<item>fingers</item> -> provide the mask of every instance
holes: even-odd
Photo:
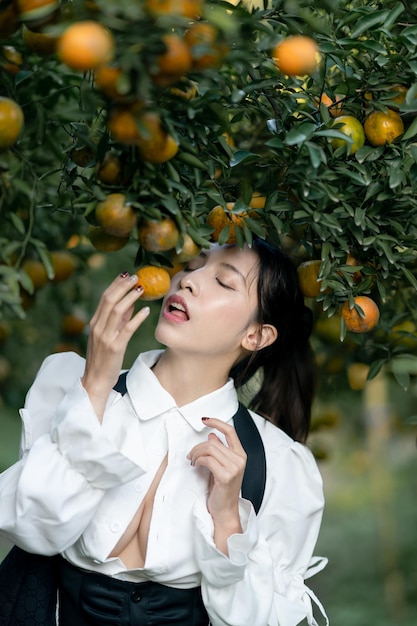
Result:
[[[111,283],[103,293],[101,297],[95,313],[91,320],[90,325],[100,324],[107,326],[110,316],[113,312],[116,305],[120,303],[119,311],[123,314],[124,311],[134,304],[141,294],[138,290],[137,277],[134,273],[131,277],[127,272],[123,272]],[[122,299],[126,297],[130,292],[130,297],[121,305]]]
[[[225,435],[227,445],[224,445],[217,435],[213,432],[209,433],[207,441],[196,445],[187,456],[193,465],[198,466],[205,466],[212,472],[217,472],[226,470],[226,475],[235,475],[243,472],[246,464],[246,453],[240,442],[234,427],[220,420],[213,418],[203,418],[204,424],[214,427]]]

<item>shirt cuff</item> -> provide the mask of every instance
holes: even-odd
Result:
[[[213,540],[214,532],[214,526],[212,518],[207,509],[206,500],[199,499],[194,506],[194,514],[196,521],[196,555],[203,576],[207,582],[215,587],[220,587],[233,584],[243,580],[249,559],[248,554],[257,543],[258,539],[258,530],[256,515],[250,502],[241,498],[239,502],[239,513],[243,533],[232,534],[228,540],[228,556],[217,549]]]
[[[143,474],[145,470],[140,464],[139,460],[144,458],[138,434],[133,435],[132,431],[140,428],[130,414],[130,427],[118,429],[124,435],[117,440],[113,439],[113,428],[101,426],[91,404],[88,394],[78,379],[69,389],[67,393],[59,405],[51,427],[51,438],[62,454],[66,457],[73,468],[80,473],[97,488],[108,489],[127,482]],[[135,440],[135,447],[131,444]]]

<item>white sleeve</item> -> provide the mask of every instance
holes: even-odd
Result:
[[[114,423],[100,425],[80,378],[84,370],[84,360],[73,352],[50,356],[45,360],[27,396],[25,406],[20,412],[23,422],[20,460],[0,475],[0,534],[22,548],[34,553],[53,554],[62,551],[75,542],[89,523],[106,490],[124,483],[142,474],[138,449],[131,445],[137,437],[132,435],[137,425],[131,414],[121,417],[120,429],[114,428]],[[120,395],[113,391],[111,397],[113,402],[120,400]]]
[[[203,598],[212,626],[295,626],[306,618],[310,625],[316,624],[313,615],[311,600],[316,598],[304,583],[317,539],[321,522],[323,507],[322,481],[312,454],[304,445],[292,443],[277,449],[272,460],[267,454],[267,482],[262,506],[257,518],[250,502],[241,499],[240,510],[243,533],[231,536],[228,541],[229,557],[218,551],[213,541],[213,524],[204,501],[200,501],[195,510],[197,531],[196,536],[196,552],[202,575],[202,588]]]

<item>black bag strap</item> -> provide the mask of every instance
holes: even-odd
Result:
[[[242,485],[242,497],[251,501],[257,514],[261,506],[265,489],[266,477],[266,461],[265,452],[261,436],[257,427],[249,412],[243,404],[239,403],[239,407],[237,412],[233,418],[236,431],[243,447],[247,455],[247,460]],[[127,392],[126,381],[127,372],[123,372],[119,377],[114,389],[123,395]]]

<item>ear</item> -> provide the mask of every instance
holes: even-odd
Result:
[[[242,341],[242,347],[251,352],[259,350],[268,346],[275,342],[278,336],[278,331],[273,325],[267,324],[256,324],[249,327]]]

